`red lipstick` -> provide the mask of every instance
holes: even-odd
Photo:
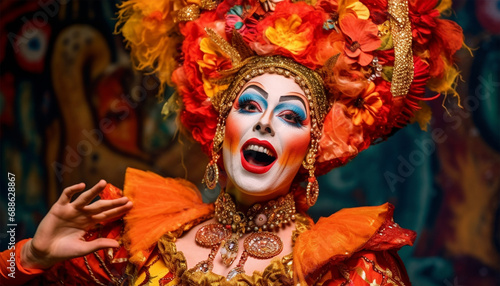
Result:
[[[252,138],[245,142],[240,151],[241,157],[241,162],[244,169],[252,173],[258,174],[262,174],[267,172],[274,164],[277,160],[277,154],[273,146],[267,141],[263,140],[259,140],[255,138]],[[259,161],[257,156],[253,157],[249,157],[247,152],[251,152],[251,150],[247,150],[250,145],[253,145],[265,148],[271,153],[271,155],[260,152],[258,153],[263,154],[259,157],[265,156],[266,161]]]

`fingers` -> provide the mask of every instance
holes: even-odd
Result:
[[[133,204],[129,200],[126,204],[118,207],[112,208],[106,211],[97,214],[92,216],[92,220],[93,219],[97,221],[102,221],[112,219],[120,216],[125,214],[126,213],[131,209]]]
[[[118,242],[119,241],[117,241],[113,239],[103,238],[99,238],[92,241],[84,242],[82,240],[80,248],[79,249],[77,256],[83,256],[104,248],[116,248],[120,246]]]
[[[59,199],[59,202],[63,204],[69,203],[70,202],[73,195],[84,190],[85,186],[85,184],[84,183],[80,183],[68,187],[64,189]]]
[[[106,181],[102,180],[99,181],[99,182],[90,189],[81,194],[74,202],[75,206],[78,207],[83,207],[87,205],[103,190],[106,185]]]
[[[121,198],[110,200],[105,200],[101,199],[91,204],[84,207],[83,209],[84,211],[89,213],[90,214],[96,214],[124,205],[129,201],[127,197],[123,197]]]

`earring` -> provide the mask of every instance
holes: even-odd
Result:
[[[308,182],[306,190],[306,202],[309,207],[312,207],[316,202],[319,195],[319,185],[317,180],[315,176],[314,175],[314,169],[310,169],[309,171],[309,175]]]
[[[303,167],[309,172],[309,176],[307,185],[306,190],[306,202],[309,207],[312,207],[316,202],[318,198],[319,194],[319,185],[317,180],[315,176],[315,166],[316,155],[318,151],[319,141],[321,137],[321,130],[316,123],[316,121],[313,117],[313,127],[311,131],[311,144],[305,159],[303,163]]]
[[[219,175],[219,169],[217,163],[220,156],[219,152],[222,147],[223,137],[224,139],[224,135],[225,119],[221,114],[218,121],[216,131],[213,142],[212,149],[212,157],[207,167],[202,181],[206,186],[206,187],[210,189],[214,189],[218,183]]]
[[[317,152],[317,148],[314,147],[316,142],[313,139],[312,143],[313,143],[306,157],[306,160],[302,163],[304,168],[309,171],[309,176],[307,180],[308,181],[306,189],[306,202],[309,207],[313,206],[316,202],[319,195],[319,185],[317,180],[315,176],[315,166],[314,168],[315,160],[315,156]]]
[[[219,156],[216,152],[212,152],[212,158],[207,166],[202,183],[205,183],[206,187],[212,190],[213,189],[215,188],[218,182],[219,176],[219,169],[217,163]]]

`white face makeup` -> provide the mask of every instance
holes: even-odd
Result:
[[[224,166],[230,181],[239,191],[246,195],[257,196],[282,195],[288,192],[292,181],[301,165],[309,147],[311,124],[309,106],[303,91],[292,79],[277,74],[265,74],[252,79],[242,88],[242,92],[238,95],[226,120],[225,135],[223,146],[223,152]]]

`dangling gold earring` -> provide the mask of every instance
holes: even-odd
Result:
[[[214,189],[218,183],[219,177],[219,169],[217,163],[220,156],[219,152],[222,147],[222,143],[224,138],[224,134],[225,120],[221,114],[219,118],[213,142],[211,154],[211,159],[206,169],[202,183],[204,183],[208,189]]]
[[[309,207],[312,207],[316,202],[319,195],[319,185],[317,180],[315,176],[315,167],[314,167],[317,150],[315,146],[315,141],[314,139],[310,142],[312,143],[307,155],[302,165],[309,172],[309,176],[307,180],[308,181],[306,189],[306,202]]]
[[[314,168],[309,170],[309,175],[308,182],[306,190],[306,202],[309,207],[312,207],[316,202],[319,195],[319,185],[317,180],[315,176],[314,175]]]
[[[315,163],[316,155],[318,151],[319,141],[321,137],[321,130],[316,123],[316,119],[313,118],[313,127],[311,131],[311,143],[308,152],[304,161],[302,165],[309,172],[309,176],[307,185],[306,190],[306,202],[309,207],[312,207],[316,202],[319,195],[319,185],[317,180],[315,176]],[[311,106],[311,110],[313,110],[313,106]]]
[[[218,182],[219,176],[219,169],[217,165],[217,162],[219,155],[212,151],[212,158],[206,168],[206,169],[202,183],[204,183],[208,189],[214,189],[216,186]]]

